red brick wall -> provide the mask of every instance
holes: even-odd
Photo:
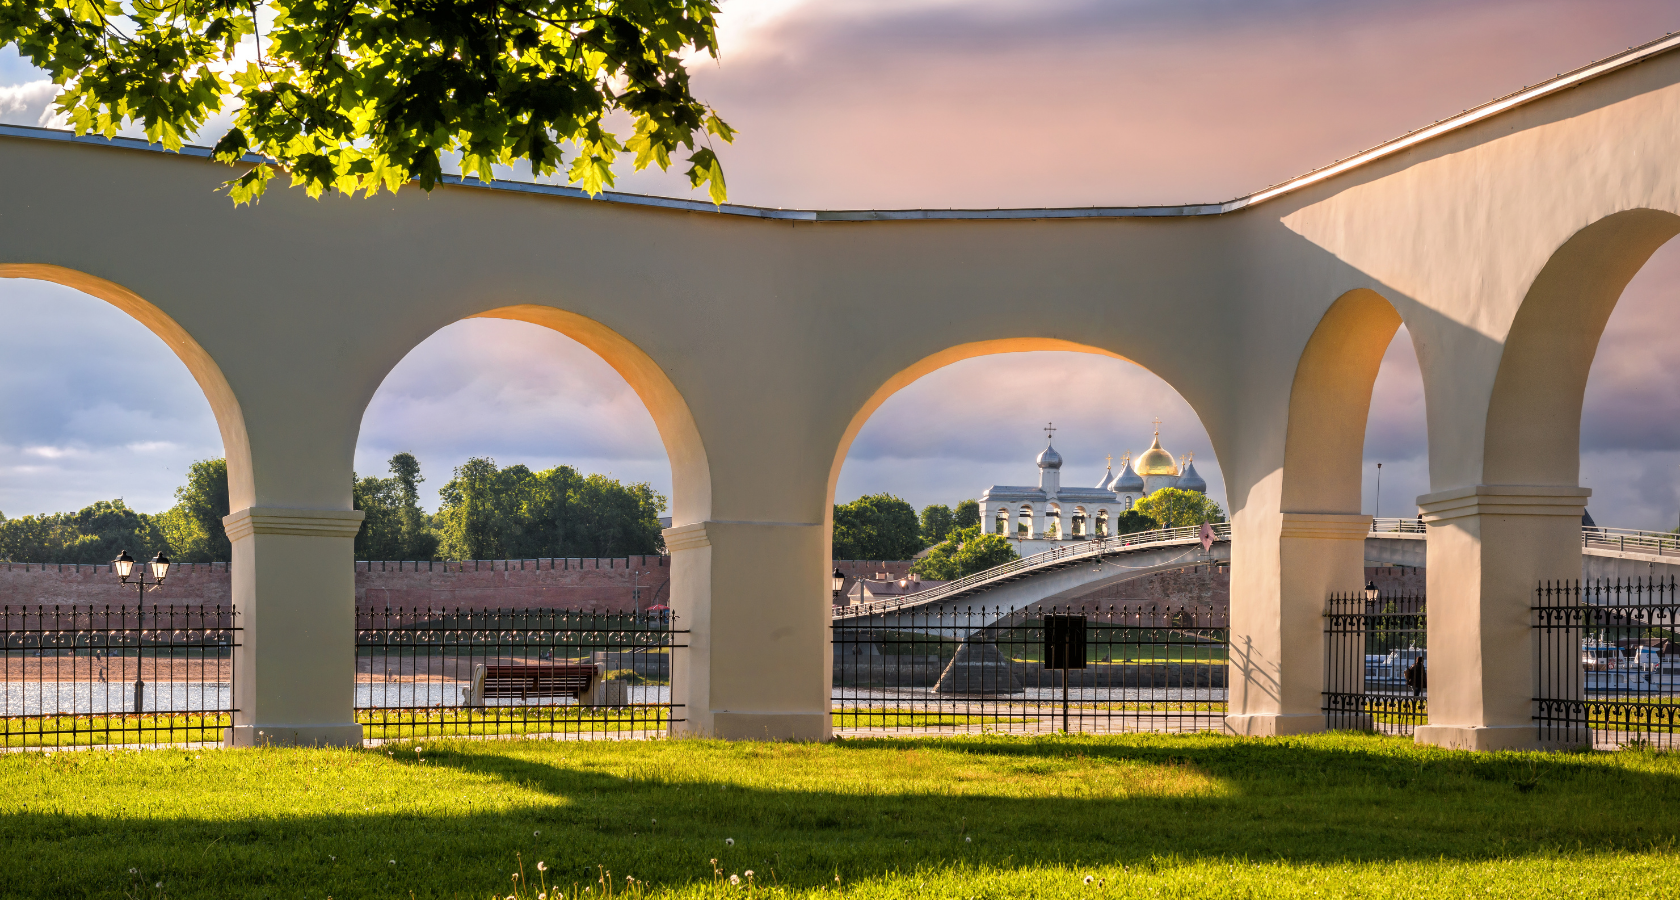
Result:
[[[527,608],[558,607],[607,612],[669,604],[669,557],[647,556],[626,558],[489,561],[459,563],[359,562],[355,565],[357,606],[390,607],[458,606]],[[81,605],[134,604],[135,588],[118,584],[108,565],[0,564],[0,605],[74,604]],[[1157,574],[1102,589],[1072,601],[1078,603],[1160,602],[1205,605],[1222,610],[1229,607],[1229,566],[1201,567]],[[175,564],[163,589],[146,593],[145,604],[229,605],[230,581],[226,563]],[[1404,567],[1368,567],[1366,577],[1386,592],[1425,593],[1425,569]],[[894,579],[908,575],[911,561],[844,561],[836,561],[849,589],[856,579],[886,573]],[[639,601],[633,597],[633,587],[640,590]]]
[[[669,604],[669,557],[647,556],[611,559],[573,559],[460,562],[357,562],[356,567],[356,597],[358,606],[386,607],[450,606],[528,608],[543,607],[579,608],[592,611],[620,611]],[[0,605],[82,605],[133,604],[137,598],[135,588],[118,584],[108,565],[13,564],[0,564]],[[231,580],[225,563],[175,564],[163,588],[146,592],[145,604],[228,605],[231,601]]]

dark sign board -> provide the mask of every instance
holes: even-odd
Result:
[[[1044,667],[1048,669],[1082,669],[1086,667],[1086,620],[1084,616],[1068,615],[1045,615],[1043,619],[1044,629]]]

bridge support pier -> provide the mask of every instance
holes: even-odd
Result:
[[[1315,732],[1325,729],[1323,708],[1324,672],[1323,613],[1329,592],[1354,590],[1363,585],[1364,540],[1371,527],[1371,516],[1315,513],[1282,513],[1277,539],[1275,580],[1268,584],[1267,566],[1233,566],[1228,731],[1243,736],[1269,736]]]
[[[1532,709],[1536,688],[1536,653],[1531,610],[1537,581],[1581,578],[1580,521],[1590,490],[1571,486],[1531,485],[1479,485],[1420,496],[1428,537],[1428,724],[1416,728],[1416,742],[1450,748],[1488,751],[1541,748]],[[1578,648],[1558,648],[1579,665]]]

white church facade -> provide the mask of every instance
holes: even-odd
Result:
[[[1167,487],[1205,493],[1207,484],[1196,472],[1190,454],[1179,460],[1161,447],[1158,424],[1152,445],[1133,462],[1128,454],[1122,457],[1122,470],[1117,476],[1112,470],[1112,456],[1101,482],[1096,487],[1062,487],[1060,479],[1063,460],[1050,441],[1036,459],[1040,473],[1038,486],[993,485],[979,499],[981,521],[986,532],[1004,535],[1017,544],[1017,551],[1023,556],[1047,551],[1057,546],[1110,536],[1109,522],[1131,510],[1137,501]]]

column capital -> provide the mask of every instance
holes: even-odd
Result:
[[[1591,489],[1572,486],[1547,485],[1494,484],[1470,486],[1418,496],[1417,502],[1426,523],[1481,515],[1559,517],[1580,519],[1591,494]]]
[[[1287,539],[1350,540],[1363,540],[1369,536],[1372,526],[1372,516],[1358,514],[1308,513],[1282,512],[1280,537]]]
[[[354,538],[360,528],[364,515],[362,510],[328,510],[261,507],[249,507],[233,513],[222,520],[230,541],[237,541],[254,534],[344,538]]]
[[[713,528],[721,535],[732,528],[818,528],[820,523],[731,520],[709,520],[662,530],[668,553],[712,546]]]
[[[685,550],[698,549],[711,546],[710,540],[706,530],[707,522],[698,522],[691,524],[667,528],[662,531],[667,553],[674,553]]]

